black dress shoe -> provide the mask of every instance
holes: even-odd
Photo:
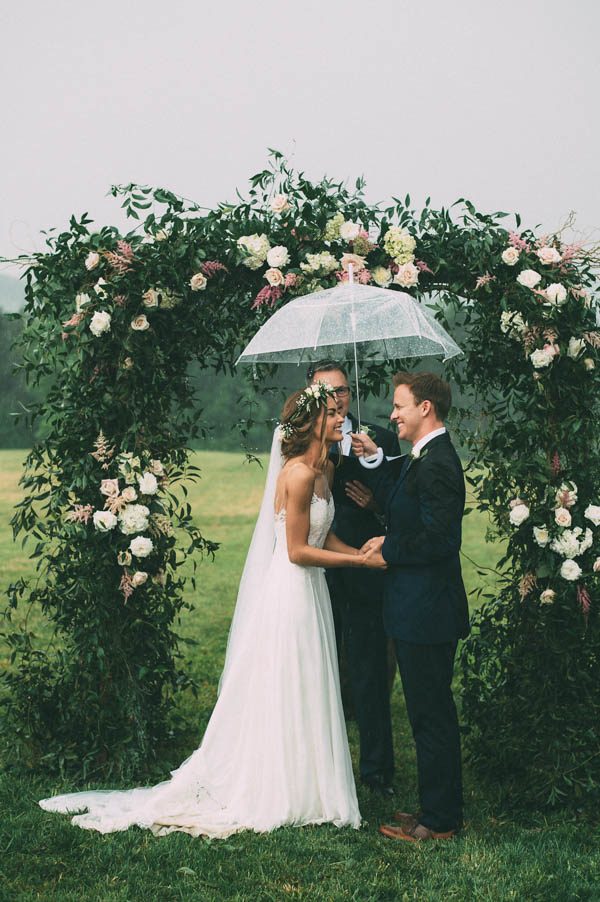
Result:
[[[372,792],[377,793],[384,798],[389,799],[393,798],[395,794],[393,787],[389,781],[381,775],[373,775],[371,776],[361,778],[362,784],[369,788]]]

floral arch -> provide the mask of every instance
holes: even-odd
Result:
[[[189,555],[217,550],[195,525],[180,482],[193,474],[186,447],[202,426],[186,371],[195,357],[205,366],[230,371],[240,349],[272,311],[292,297],[344,280],[351,261],[361,281],[401,287],[419,299],[434,292],[437,315],[459,333],[465,356],[448,364],[447,376],[469,392],[478,412],[456,410],[453,427],[473,456],[468,472],[480,508],[490,512],[492,535],[503,542],[500,592],[483,598],[461,658],[463,712],[471,759],[478,772],[538,803],[575,799],[600,786],[596,731],[599,716],[600,498],[598,420],[600,334],[591,297],[597,253],[551,236],[506,227],[507,213],[484,215],[463,199],[450,209],[413,211],[409,196],[384,208],[366,205],[360,178],[352,189],[326,178],[313,184],[272,151],[267,168],[250,180],[248,198],[207,211],[164,190],[133,185],[112,188],[136,226],[126,235],[111,227],[91,232],[88,218],[72,218],[67,231],[49,234],[47,252],[26,261],[27,301],[21,351],[29,380],[52,376],[52,389],[30,416],[45,418],[47,437],[29,453],[22,481],[26,494],[13,519],[14,530],[33,541],[40,577],[32,586],[20,581],[10,587],[6,635],[13,649],[13,666],[6,675],[5,731],[23,761],[82,774],[130,774],[147,763],[165,731],[174,697],[190,682],[183,669],[173,624],[183,605],[181,567]],[[44,651],[12,615],[25,602],[40,605],[57,628],[58,646]],[[366,368],[363,384],[375,393],[401,360]]]

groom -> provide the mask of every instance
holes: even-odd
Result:
[[[397,428],[399,438],[412,443],[411,455],[407,455],[398,475],[375,444],[365,434],[353,435],[353,448],[367,469],[367,479],[381,508],[386,511],[387,535],[371,539],[364,547],[387,562],[384,593],[384,624],[389,635],[393,638],[411,727],[416,745],[420,811],[414,815],[398,811],[394,817],[398,825],[381,825],[380,832],[391,839],[414,842],[452,837],[463,826],[460,736],[456,710],[451,688],[454,659],[458,640],[469,635],[467,600],[460,567],[461,527],[465,501],[465,487],[461,464],[443,423],[451,406],[450,385],[432,373],[397,373],[393,380],[395,388],[391,420]]]

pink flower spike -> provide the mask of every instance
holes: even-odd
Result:
[[[63,327],[74,327],[80,324],[84,318],[85,314],[81,312],[77,312],[72,315],[70,319],[62,323]]]
[[[587,620],[591,607],[591,598],[585,586],[577,585],[577,599],[584,617]]]

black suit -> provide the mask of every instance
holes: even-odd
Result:
[[[360,774],[363,779],[382,777],[386,783],[392,778],[394,768],[387,666],[387,642],[382,619],[383,591],[383,573],[353,568],[337,568],[326,571],[330,591],[339,653],[344,646],[351,698],[360,738]],[[382,521],[371,511],[361,508],[346,495],[345,486],[350,479],[365,482],[365,470],[354,455],[340,457],[334,450],[332,456],[336,465],[333,487],[335,517],[332,529],[341,540],[354,547],[360,547],[370,538],[382,533]],[[369,426],[375,433],[375,439],[388,455],[399,454],[397,439],[393,433],[379,426]],[[350,415],[353,430],[357,430],[358,422]]]
[[[393,637],[406,700],[407,710],[416,744],[422,823],[431,829],[442,831],[462,826],[462,790],[459,728],[451,687],[453,664],[458,639],[466,637],[469,631],[467,599],[462,578],[459,555],[465,499],[464,477],[459,459],[447,433],[431,439],[424,447],[418,459],[406,458],[399,476],[386,461],[367,478],[379,503],[386,511],[387,533],[381,552],[389,566],[384,578],[384,621],[387,632]]]

